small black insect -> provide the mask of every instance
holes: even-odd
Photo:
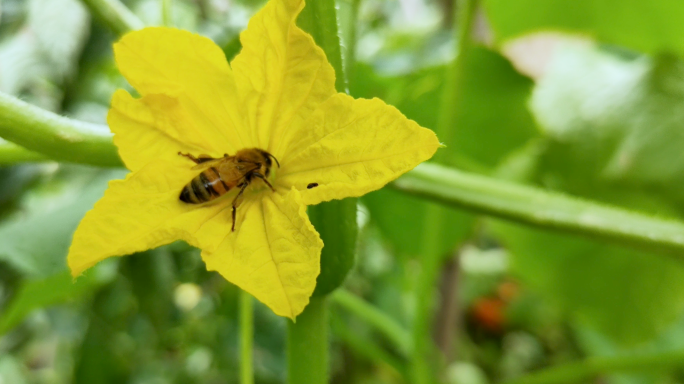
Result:
[[[311,189],[316,187],[320,184],[316,183],[310,183],[307,185],[307,189]]]

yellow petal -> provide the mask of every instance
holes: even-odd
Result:
[[[240,36],[243,48],[231,64],[235,74],[238,87],[241,96],[248,125],[255,134],[258,141],[258,147],[267,150],[278,158],[284,149],[278,138],[293,124],[299,124],[322,102],[335,93],[335,75],[322,50],[315,45],[312,37],[301,30],[294,21],[305,4],[300,0],[270,0],[250,21],[247,28]]]
[[[109,127],[115,135],[113,140],[119,151],[120,155],[128,169],[135,171],[141,168],[151,161],[158,159],[172,160],[178,157],[178,152],[189,153],[194,155],[205,154],[215,157],[222,156],[223,152],[217,152],[204,142],[200,130],[184,111],[176,99],[163,95],[146,95],[139,99],[135,99],[124,90],[117,90],[113,96],[107,119]],[[189,135],[183,131],[196,132],[196,135]]]
[[[377,99],[354,99],[343,94],[337,94],[324,103],[297,129],[290,130],[284,140],[288,148],[281,160],[282,167],[277,173],[277,183],[284,188],[294,187],[301,192],[304,204],[311,205],[330,200],[362,195],[371,191],[378,189],[432,156],[440,145],[436,136],[433,132],[408,119],[395,108]],[[317,183],[316,187],[308,189],[310,183]]]
[[[115,58],[120,71],[137,91],[144,96],[153,95],[165,97],[159,103],[167,103],[177,110],[174,114],[181,115],[194,124],[190,127],[173,131],[174,137],[182,142],[200,142],[214,154],[233,153],[238,149],[255,146],[243,124],[234,77],[221,49],[209,39],[189,32],[171,28],[152,27],[128,33],[114,45]],[[165,134],[170,134],[161,127],[155,127]]]
[[[239,215],[235,233],[228,236],[216,251],[204,251],[202,255],[209,270],[216,270],[228,280],[251,294],[281,316],[285,316],[293,319],[302,312],[315,288],[316,279],[320,271],[320,255],[323,244],[318,234],[309,221],[298,191],[292,190],[285,194],[267,192],[261,195],[261,199],[247,202],[238,208]]]
[[[75,232],[68,256],[68,263],[73,275],[78,276],[86,269],[109,257],[125,255],[157,247],[182,238],[192,245],[206,249],[215,249],[223,237],[198,237],[197,232],[208,222],[215,227],[218,221],[223,222],[223,227],[230,226],[230,213],[224,214],[225,201],[198,206],[184,203],[179,200],[180,191],[197,173],[179,159],[175,162],[157,161],[150,163],[138,171],[128,174],[125,180],[116,180],[111,182],[105,194],[85,216]]]

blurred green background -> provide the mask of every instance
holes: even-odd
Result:
[[[355,268],[330,302],[332,383],[410,383],[411,331],[427,293],[435,302],[428,308],[429,330],[418,337],[433,341],[440,352],[434,362],[440,383],[479,384],[505,382],[539,370],[580,361],[577,372],[594,359],[630,357],[634,369],[610,369],[586,380],[560,375],[568,382],[631,384],[684,382],[684,336],[684,264],[673,258],[586,238],[515,224],[437,205],[387,187],[361,198],[358,207],[359,239]],[[684,2],[674,0],[484,0],[478,4],[467,56],[462,56],[463,76],[452,108],[456,125],[440,139],[447,145],[438,161],[458,169],[562,192],[663,217],[681,219],[684,210]],[[238,383],[238,288],[205,269],[197,251],[181,242],[130,257],[105,261],[74,283],[64,262],[71,235],[83,215],[103,193],[109,180],[122,177],[126,171],[47,162],[0,165],[0,384],[122,383],[143,384]],[[128,86],[114,65],[110,47],[116,36],[78,0],[0,0],[0,91],[71,118],[104,124],[111,94],[118,88]],[[354,97],[380,97],[426,128],[437,127],[448,69],[457,52],[453,30],[458,19],[453,0],[338,0],[338,13],[349,91]],[[263,0],[172,0],[173,24],[212,37],[231,59],[240,48],[236,38]],[[285,321],[258,303],[255,314],[255,375],[257,383],[285,383]],[[421,269],[425,263],[425,238],[437,236],[439,247],[438,274],[426,293],[421,287]],[[123,1],[146,24],[161,25],[160,0]],[[382,316],[371,322],[354,299],[361,298]],[[445,212],[439,226],[428,226],[431,211]]]

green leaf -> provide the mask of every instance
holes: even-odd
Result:
[[[66,270],[66,257],[72,234],[83,216],[103,194],[109,180],[113,178],[121,177],[126,173],[122,170],[102,171],[86,167],[73,167],[63,173],[52,182],[45,185],[42,193],[38,193],[25,208],[25,212],[3,222],[0,226],[0,258],[27,275],[46,277]],[[58,189],[51,193],[48,188]]]
[[[512,254],[512,272],[522,279],[527,285],[567,311],[574,319],[602,332],[618,343],[624,345],[634,344],[651,338],[671,325],[681,314],[684,309],[684,268],[680,261],[630,249],[541,230],[535,230],[506,223],[498,223],[495,228]]]
[[[433,206],[448,213],[445,218],[445,224],[439,227],[440,233],[440,239],[439,254],[446,254],[453,249],[455,245],[466,239],[471,234],[471,227],[474,222],[474,217],[470,214],[457,209],[440,206],[434,203],[390,189],[383,189],[366,195],[361,199],[371,212],[371,219],[379,228],[383,236],[388,240],[395,255],[417,256],[421,255],[422,245],[421,241],[424,237],[425,228],[420,224],[424,222],[429,207]]]
[[[25,384],[29,382],[24,372],[23,372],[25,368],[20,360],[15,357],[8,354],[4,354],[0,359],[0,378],[2,378],[4,382],[16,384]]]
[[[58,100],[45,100],[46,96],[44,93],[48,93],[48,99],[58,99],[62,94],[46,82],[62,84],[66,78],[74,73],[77,66],[79,55],[88,35],[90,25],[88,14],[78,0],[31,0],[21,4],[26,8],[27,18],[22,29],[17,33],[3,40],[0,46],[0,60],[3,64],[0,68],[0,91],[13,94],[26,91],[32,86],[34,95],[39,99],[41,105],[54,110],[59,104]]]
[[[508,61],[498,54],[483,47],[473,47],[469,54],[465,70],[467,74],[463,83],[463,96],[455,117],[456,122],[451,139],[441,151],[446,151],[444,158],[447,163],[478,172],[487,173],[504,158],[539,134],[526,104],[533,84],[529,79],[517,73]],[[377,74],[369,66],[358,66],[352,84],[354,97],[380,97],[395,106],[407,116],[425,127],[434,128],[437,123],[446,67],[427,68],[404,76],[383,77]],[[422,225],[428,208],[432,203],[389,190],[382,190],[367,195],[362,199],[368,206],[372,219],[390,241],[396,251],[401,254],[418,255],[421,249],[420,239],[424,238]],[[445,253],[469,236],[474,220],[472,215],[453,208],[441,208],[449,211],[445,223],[442,227],[440,252]]]
[[[670,58],[625,57],[585,47],[568,49],[561,52],[535,90],[531,105],[537,119],[548,135],[545,151],[540,155],[533,180],[549,188],[561,190],[585,197],[668,217],[678,217],[684,198],[684,139],[681,135],[684,124],[684,68],[681,62]],[[618,344],[629,345],[652,338],[673,322],[684,311],[684,264],[633,249],[499,223],[495,228],[501,239],[514,252],[513,267],[520,278],[540,293],[558,304],[576,319],[608,336]]]
[[[139,304],[141,313],[146,314],[157,331],[161,333],[168,324],[173,307],[172,298],[173,287],[175,280],[175,270],[168,246],[136,254],[122,260],[122,273],[128,277],[133,293]]]
[[[557,30],[589,35],[602,42],[619,45],[648,53],[654,53],[664,51],[680,54],[684,53],[684,25],[681,21],[684,17],[684,3],[677,0],[654,0],[648,1],[634,0],[485,0],[488,17],[498,40],[502,41],[528,33],[544,30]]]
[[[81,50],[86,41],[90,27],[89,13],[79,0],[31,0],[28,2],[29,8],[29,14],[27,26],[36,42],[39,50],[39,60],[45,67],[46,72],[50,74],[52,78],[61,82],[66,77],[71,75],[76,69]]]
[[[68,271],[44,278],[25,280],[21,285],[13,299],[7,307],[3,309],[0,319],[0,335],[4,334],[18,324],[29,314],[34,310],[44,308],[70,300],[73,300],[93,292],[94,288],[111,281],[114,276],[114,269],[109,265],[103,264],[102,266],[98,266],[80,278],[74,280]]]
[[[535,90],[531,104],[539,122],[545,127],[551,139],[544,159],[546,178],[552,186],[583,194],[596,193],[598,189],[610,188],[616,191],[645,191],[682,203],[684,199],[684,137],[680,134],[684,128],[684,63],[668,57],[649,57],[625,58],[586,48],[572,48],[561,52],[547,75]]]
[[[501,162],[504,158],[539,134],[537,127],[527,106],[533,83],[530,79],[519,74],[513,67],[510,62],[500,55],[484,47],[472,47],[464,70],[467,75],[463,79],[463,93],[461,104],[457,106],[455,132],[452,142],[445,143],[449,152],[462,154],[491,169]]]

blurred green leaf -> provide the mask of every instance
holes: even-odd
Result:
[[[119,383],[130,382],[132,371],[135,367],[137,361],[144,361],[149,364],[156,346],[151,343],[156,335],[147,328],[141,338],[140,343],[130,335],[132,330],[128,330],[129,323],[136,313],[133,309],[135,303],[130,294],[130,288],[122,279],[118,279],[97,292],[93,299],[88,311],[88,327],[78,348],[75,352],[78,359],[74,362],[72,374],[72,383],[77,384],[104,383]],[[143,328],[147,324],[143,321],[139,321],[139,327]]]
[[[678,216],[683,198],[682,191],[684,171],[684,138],[680,133],[684,127],[684,65],[673,58],[626,57],[585,47],[564,49],[554,61],[546,76],[541,79],[534,93],[531,108],[548,135],[547,143],[539,158],[533,180],[547,187],[664,216]],[[514,254],[513,269],[531,287],[557,303],[576,319],[608,336],[618,344],[627,345],[650,339],[671,324],[684,311],[684,264],[627,248],[501,223],[493,227]]]
[[[112,280],[114,270],[108,265],[103,265],[95,268],[78,279],[74,279],[69,272],[65,271],[55,275],[40,279],[30,279],[23,282],[11,302],[2,312],[0,316],[0,335],[5,333],[19,323],[33,310],[44,308],[70,300],[74,300],[92,292],[95,288]]]
[[[196,5],[193,1],[175,0],[171,2],[171,8],[170,12],[173,26],[179,28],[192,31],[196,31],[200,12]],[[141,0],[136,2],[132,9],[146,25],[163,25],[162,9],[160,1],[156,0]]]
[[[103,194],[109,180],[123,176],[125,172],[121,170],[102,171],[86,167],[72,167],[63,174],[64,178],[58,178],[46,187],[58,188],[57,193],[45,191],[30,202],[33,206],[5,221],[0,226],[0,260],[4,260],[25,274],[36,276],[49,276],[63,271],[67,268],[66,257],[72,234],[83,216]]]
[[[25,191],[39,178],[41,171],[40,166],[30,165],[20,165],[11,167],[0,167],[0,217],[4,218],[9,213],[15,208],[17,202]]]
[[[607,335],[619,344],[628,345],[648,340],[672,324],[681,314],[684,307],[684,267],[679,261],[629,249],[558,234],[549,231],[537,230],[500,222],[495,228],[512,254],[512,271],[531,288],[562,307],[575,319]]]
[[[665,356],[669,354],[681,356],[684,349],[684,318],[680,318],[673,326],[663,332],[655,339],[628,349],[595,330],[579,324],[574,325],[578,342],[587,354],[598,357],[617,358],[623,357],[628,358],[635,356],[644,356],[644,361],[651,360],[652,369],[646,369],[642,372],[623,372],[610,375],[608,379],[611,383],[620,384],[647,384],[657,382],[666,382],[667,370],[659,367],[658,360],[662,366],[667,367],[667,359],[656,359],[652,357],[661,354]],[[679,358],[674,361],[681,362]],[[682,363],[674,363],[678,366]],[[647,363],[642,364],[648,367]]]
[[[352,96],[365,98],[378,97],[395,106],[407,116],[425,127],[435,127],[442,90],[442,84],[445,68],[441,67],[428,68],[406,76],[383,77],[375,73],[371,67],[358,64],[354,73],[355,77],[350,83]],[[422,248],[420,241],[423,237],[423,228],[418,225],[424,221],[429,203],[424,200],[390,190],[384,189],[366,195],[361,199],[370,211],[372,220],[379,226],[384,236],[389,240],[396,254],[418,256]],[[466,238],[469,233],[473,217],[461,211],[448,208],[443,208],[450,212],[447,225],[443,226],[441,253],[446,253],[456,244]]]
[[[79,0],[30,0],[28,4],[29,14],[27,25],[40,50],[40,60],[47,68],[47,72],[53,75],[57,81],[61,81],[67,76],[72,75],[75,70],[81,50],[87,39],[90,27],[90,20],[88,12]]]
[[[30,32],[24,31],[6,39],[0,43],[0,60],[3,64],[0,68],[0,91],[11,94],[16,94],[23,90],[31,81],[34,77],[41,74],[41,67],[35,40],[30,36]]]
[[[527,105],[532,89],[532,81],[515,70],[509,61],[497,53],[483,47],[474,47],[469,53],[469,59],[466,63],[462,104],[457,107],[455,132],[452,143],[446,143],[448,152],[461,154],[491,169],[511,153],[524,145],[531,139],[540,135]],[[458,158],[452,164],[458,166]]]
[[[88,14],[78,0],[32,0],[21,3],[21,9],[26,16],[21,29],[3,40],[0,47],[0,91],[15,95],[21,94],[27,100],[49,110],[59,110],[63,91],[53,85],[64,84],[75,72],[81,50],[88,36],[90,26]]]
[[[610,187],[613,196],[618,191],[644,192],[682,203],[684,198],[684,137],[680,134],[684,128],[684,63],[669,57],[649,57],[626,58],[587,48],[568,48],[560,53],[546,76],[535,90],[531,105],[541,125],[545,127],[550,138],[549,147],[542,159],[544,183],[555,188],[560,188],[581,194],[609,194],[601,191]]]
[[[487,173],[505,157],[539,134],[535,122],[526,106],[532,89],[532,81],[518,73],[504,57],[484,47],[473,47],[466,64],[462,105],[453,106],[457,111],[453,142],[443,143],[448,147],[439,150],[447,152],[446,159],[449,164]],[[358,64],[351,83],[351,93],[356,97],[379,97],[395,107],[424,127],[432,128],[436,127],[446,68],[442,66],[422,69],[406,75],[385,77],[378,74],[369,66]]]
[[[166,246],[149,251],[140,253],[132,257],[126,257],[122,262],[122,270],[129,278],[134,295],[138,302],[142,313],[146,314],[157,331],[160,332],[170,320],[173,312],[172,299],[173,287],[175,280],[175,268],[171,257],[171,253]]]
[[[462,104],[458,106],[452,142],[445,143],[446,147],[439,150],[448,152],[444,157],[449,164],[475,171],[486,173],[508,155],[538,135],[536,126],[526,105],[532,86],[531,80],[517,73],[508,61],[498,54],[483,47],[474,47],[471,52],[466,67]],[[445,67],[427,68],[405,76],[381,77],[368,66],[359,66],[355,72],[356,77],[352,82],[352,94],[357,97],[378,97],[395,106],[408,117],[429,128],[436,126],[444,80]],[[431,204],[411,196],[404,196],[394,191],[382,190],[366,195],[364,199],[374,220],[399,253],[416,255],[419,251],[422,228],[417,223],[423,223],[426,209]],[[449,211],[447,222],[442,228],[442,252],[446,252],[469,235],[474,219],[472,215],[450,208],[441,208]]]
[[[663,51],[680,54],[684,54],[684,25],[681,21],[684,17],[684,3],[677,0],[521,0],[514,1],[506,0],[485,0],[487,12],[492,26],[499,41],[510,39],[524,34],[544,30],[558,30],[590,35],[602,42],[619,45],[648,53],[655,53]]]
[[[4,354],[0,358],[0,377],[3,381],[3,382],[15,384],[24,384],[28,383],[28,382],[22,368],[22,363],[16,358],[10,355]]]
[[[440,227],[441,238],[440,254],[445,254],[452,250],[454,246],[468,237],[471,232],[471,226],[474,220],[472,215],[456,209],[445,207],[390,189],[383,189],[364,196],[362,200],[367,206],[371,214],[371,219],[380,229],[384,237],[390,241],[392,250],[396,255],[418,256],[421,252],[421,240],[423,236],[424,229],[421,225],[424,221],[427,214],[428,206],[434,206],[449,213],[445,225]]]

